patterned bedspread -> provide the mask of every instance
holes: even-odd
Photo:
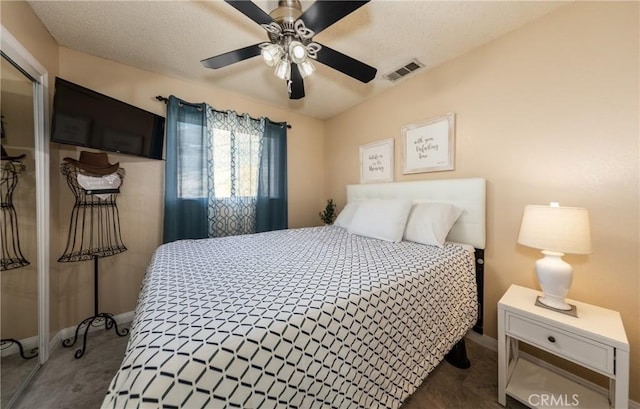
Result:
[[[473,256],[461,246],[447,244],[443,249],[409,242],[392,243],[353,235],[341,227],[327,226],[212,239],[180,241],[163,245],[156,250],[143,282],[125,358],[111,384],[102,408],[180,407],[185,408],[215,408],[232,407],[255,408],[397,408],[419,385],[450,349],[474,325],[477,315],[476,289]]]

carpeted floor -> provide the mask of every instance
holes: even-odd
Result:
[[[87,351],[82,359],[75,359],[73,355],[77,348],[57,348],[52,354],[48,362],[43,366],[15,405],[16,409],[86,409],[99,408],[111,380],[122,360],[128,337],[117,337],[112,330],[94,332],[89,335]],[[457,369],[445,362],[441,363],[414,394],[403,405],[402,409],[414,409],[503,408],[497,402],[497,353],[472,342],[467,341],[467,352],[473,366],[466,370]],[[508,397],[507,408],[518,409],[526,407]]]

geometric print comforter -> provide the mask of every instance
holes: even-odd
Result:
[[[443,249],[410,242],[392,243],[350,234],[346,229],[334,225],[211,239],[178,241],[160,246],[154,254],[142,284],[125,358],[111,383],[102,408],[398,408],[459,339],[475,324],[478,306],[473,256],[464,247],[447,243]]]

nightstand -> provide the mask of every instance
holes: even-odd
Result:
[[[577,306],[577,318],[541,307],[535,306],[536,297],[543,293],[513,284],[498,302],[498,402],[504,406],[507,394],[531,407],[565,407],[614,408],[619,409],[628,407],[629,372],[629,346],[621,318],[618,312],[571,300],[566,301]],[[573,362],[609,378],[609,397],[605,396],[521,357],[518,346],[518,342],[523,342]]]

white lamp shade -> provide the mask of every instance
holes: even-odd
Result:
[[[587,209],[575,207],[546,206],[538,205],[527,205],[524,210],[518,241],[522,245],[539,249],[572,254],[591,254],[591,247],[589,217]]]

